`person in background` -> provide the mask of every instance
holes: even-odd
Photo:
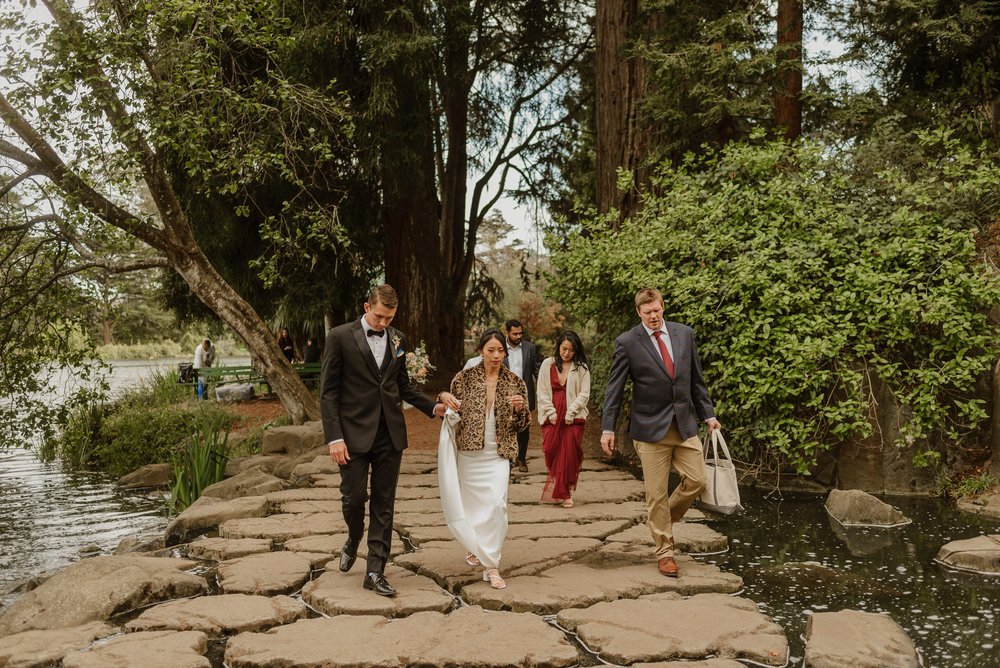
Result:
[[[319,363],[321,354],[315,338],[309,337],[303,350],[303,363]]]
[[[556,356],[547,358],[541,363],[537,392],[538,420],[541,426],[543,449],[548,475],[542,494],[542,501],[560,502],[563,508],[573,507],[572,494],[576,489],[583,458],[582,442],[590,392],[590,374],[583,345],[575,331],[565,331],[556,339]]]
[[[601,449],[610,456],[615,450],[615,425],[620,412],[626,381],[631,378],[633,385],[629,433],[642,464],[649,527],[654,541],[659,573],[668,577],[678,577],[678,568],[674,558],[673,523],[681,519],[705,486],[706,474],[701,442],[698,435],[699,420],[705,422],[709,434],[720,428],[703,374],[693,329],[680,323],[665,321],[662,294],[654,288],[642,288],[635,294],[635,308],[641,323],[617,337],[606,389],[602,415]],[[680,475],[680,483],[668,498],[668,481],[671,467]]]
[[[295,352],[294,345],[287,328],[282,328],[277,338],[277,344],[288,361],[291,362],[295,359]]]
[[[195,349],[193,362],[192,366],[196,373],[197,379],[197,394],[200,399],[207,400],[208,396],[207,387],[204,378],[199,374],[197,374],[197,370],[204,368],[209,368],[213,366],[215,360],[216,352],[214,347],[209,339],[204,339]]]
[[[466,563],[474,567],[483,566],[483,579],[495,589],[505,588],[506,584],[499,572],[502,545],[508,529],[507,501],[509,477],[509,462],[517,453],[517,436],[530,419],[524,381],[503,365],[507,354],[504,334],[499,329],[489,329],[481,336],[478,348],[482,361],[474,367],[459,372],[451,382],[451,391],[441,393],[438,400],[450,407],[457,405],[461,418],[455,430],[456,468],[457,480],[441,482],[442,504],[462,508],[463,531],[457,532],[449,525],[456,537],[467,551]]]

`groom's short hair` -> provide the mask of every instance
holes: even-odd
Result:
[[[389,284],[383,284],[374,288],[371,292],[367,301],[370,306],[379,303],[388,308],[398,308],[398,298],[394,289]]]

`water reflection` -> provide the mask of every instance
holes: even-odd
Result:
[[[914,522],[886,533],[871,529],[842,541],[831,527],[821,499],[813,497],[775,500],[747,493],[744,504],[748,512],[739,517],[712,523],[730,538],[731,548],[727,554],[705,559],[745,578],[745,596],[760,603],[761,610],[784,628],[792,650],[792,665],[801,665],[806,618],[808,612],[835,611],[847,608],[888,614],[907,631],[924,657],[926,666],[945,668],[1000,666],[997,620],[1000,615],[1000,589],[996,579],[962,578],[943,572],[932,560],[941,546],[952,540],[1000,532],[1000,523],[967,515],[934,500],[889,500]]]

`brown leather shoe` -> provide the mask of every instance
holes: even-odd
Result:
[[[665,557],[658,560],[658,570],[660,574],[669,577],[678,577],[678,567],[673,557]]]
[[[528,468],[525,461],[521,459],[517,460],[517,467],[520,472],[528,472]]]

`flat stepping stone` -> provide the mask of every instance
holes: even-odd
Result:
[[[220,595],[173,601],[149,608],[138,617],[124,625],[128,632],[165,630],[180,631],[200,631],[210,636],[231,635],[240,632],[265,630],[272,627],[290,623],[307,616],[308,610],[302,602],[283,595],[271,597],[240,594],[224,594]]]
[[[207,637],[204,633],[193,631],[182,632],[159,631],[135,633],[114,638],[101,645],[86,651],[73,652],[63,658],[62,668],[128,668],[136,665],[145,668],[211,668],[211,662],[203,655],[207,650]]]
[[[265,471],[262,467],[256,467],[242,471],[235,476],[224,479],[205,488],[202,492],[202,496],[208,496],[226,500],[249,496],[258,496],[284,489],[287,483]]]
[[[632,600],[623,600],[600,603],[585,609],[564,610],[557,615],[559,625],[574,631],[583,642],[603,659],[618,664],[629,665],[635,662],[694,658],[705,659],[713,657],[748,660],[761,665],[784,666],[788,658],[788,645],[783,630],[758,611],[754,601],[721,594],[702,594],[685,599],[676,594],[659,594]]]
[[[114,615],[172,599],[199,595],[207,592],[208,586],[204,578],[183,571],[198,565],[197,561],[127,555],[123,556],[100,556],[79,561],[61,570],[37,587],[23,595],[0,614],[0,637],[29,630],[62,628],[82,625],[92,621],[106,620]]]
[[[577,664],[581,657],[561,632],[534,615],[511,613],[488,613],[474,607],[466,607],[447,615],[435,612],[423,612],[392,621],[375,615],[353,616],[341,615],[327,619],[308,619],[262,633],[241,634],[229,640],[225,654],[226,664],[231,668],[268,668],[281,665],[303,668],[329,668],[348,667],[395,668],[399,666],[461,666],[471,668],[511,667],[536,668],[546,667],[559,668]]]
[[[623,531],[631,525],[630,520],[604,520],[591,523],[578,523],[569,521],[538,524],[510,524],[507,535],[507,539],[522,538],[534,539],[562,537],[578,537],[605,540],[609,535]],[[404,534],[415,546],[434,541],[453,541],[454,537],[446,525],[434,527],[414,527]]]
[[[536,573],[560,563],[564,563],[599,548],[601,544],[600,540],[583,538],[546,538],[537,540],[519,539],[509,539],[504,542],[501,566],[501,571],[505,576],[509,573]],[[407,553],[393,559],[394,563],[432,579],[448,591],[455,591],[463,585],[472,582],[482,582],[481,567],[471,567],[464,562],[465,551],[456,541],[427,543],[415,552]]]
[[[646,663],[645,662],[632,664],[632,668],[746,668],[746,664],[734,660],[714,658],[701,661],[673,661]]]
[[[276,507],[281,503],[293,501],[316,500],[339,501],[341,497],[339,489],[333,488],[304,487],[306,488],[295,488],[269,493],[264,496],[272,507]]]
[[[825,508],[832,517],[845,526],[872,526],[891,527],[907,525],[912,521],[896,509],[868,493],[860,490],[835,490],[831,491],[825,503]]]
[[[210,497],[202,496],[170,522],[165,531],[165,545],[170,546],[186,542],[199,535],[215,530],[224,522],[239,518],[251,518],[262,517],[267,514],[268,504],[266,498],[261,496],[243,497],[227,501]]]
[[[285,542],[283,546],[284,551],[299,552],[307,552],[333,555],[335,559],[339,559],[343,547],[348,537],[347,531],[341,534],[325,534],[293,539]],[[401,555],[405,552],[405,547],[400,539],[394,539],[390,547],[390,558]],[[367,556],[367,534],[359,546],[357,554],[358,563],[363,564]]]
[[[272,541],[268,539],[230,539],[214,537],[215,538],[199,538],[188,545],[188,556],[195,558],[216,561],[221,561],[272,551]]]
[[[722,552],[728,550],[728,538],[724,535],[703,524],[684,522],[673,523],[673,529],[675,549],[688,554],[695,553],[701,554]],[[647,546],[651,548],[656,547],[647,525],[643,523],[629,528],[619,533],[612,535],[607,538],[608,543],[621,543]]]
[[[226,593],[237,593],[271,595],[295,592],[309,579],[312,569],[329,561],[334,556],[327,554],[302,553],[281,551],[249,556],[220,563],[217,571],[220,589]]]
[[[494,590],[486,582],[476,582],[462,588],[461,595],[466,602],[491,610],[508,610],[541,614],[553,614],[565,609],[587,607],[603,601],[612,601],[665,592],[671,592],[686,596],[707,593],[731,594],[740,590],[743,585],[741,577],[720,571],[716,566],[701,563],[683,555],[676,558],[680,571],[679,578],[668,578],[658,572],[655,561],[649,557],[641,560],[634,555],[599,550],[571,563],[559,565],[534,575],[521,575],[501,569],[507,583],[506,589]]]
[[[263,538],[282,543],[290,539],[313,535],[346,533],[347,529],[341,512],[331,513],[297,514],[282,514],[265,517],[230,520],[219,526],[219,536],[225,538]]]
[[[1000,575],[1000,534],[973,537],[975,538],[949,542],[941,548],[934,560],[947,567],[987,575]]]
[[[430,473],[426,474],[422,474],[400,475],[398,482],[398,487],[430,487],[437,488],[439,483],[438,477],[437,473]]]
[[[340,513],[342,507],[340,498],[334,501],[328,500],[310,500],[288,501],[280,502],[272,506],[273,513],[286,515],[291,514],[303,515],[329,513]]]
[[[93,641],[113,635],[119,632],[117,628],[97,621],[82,625],[63,629],[25,631],[0,638],[0,666],[28,668],[55,666],[67,653],[88,648]]]
[[[578,488],[573,494],[575,504],[617,503],[644,499],[644,486],[642,482],[634,479],[609,481],[603,480],[588,480],[585,475],[581,475]],[[544,483],[544,478],[541,484],[517,484],[509,486],[508,497],[508,502],[512,504],[529,503],[536,503],[540,501]]]
[[[898,624],[886,615],[852,610],[842,610],[838,612],[814,613],[807,621],[804,665],[810,668],[841,668],[846,665],[855,668],[916,668],[921,665],[916,649],[912,641]]]
[[[436,456],[434,462],[426,461],[408,461],[404,453],[404,458],[400,470],[400,476],[429,474],[435,472],[437,468]]]
[[[385,576],[397,591],[397,595],[393,597],[383,597],[362,588],[364,568],[356,568],[350,573],[329,570],[303,588],[302,597],[305,602],[318,611],[329,616],[342,615],[380,615],[386,617],[401,617],[424,611],[447,612],[455,606],[455,599],[432,580],[391,564],[386,567]]]
[[[291,474],[292,479],[296,480],[307,479],[314,480],[319,476],[336,476],[339,480],[339,466],[331,461],[328,453],[323,455],[319,455],[310,461],[298,464],[292,469]]]

